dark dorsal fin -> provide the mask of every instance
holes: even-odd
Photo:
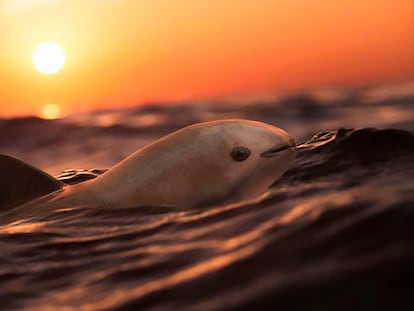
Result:
[[[6,155],[0,154],[0,212],[22,204],[29,201],[62,188],[62,184],[57,180],[46,173],[22,161]]]

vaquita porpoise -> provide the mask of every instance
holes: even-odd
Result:
[[[164,137],[138,150],[95,179],[71,186],[64,186],[57,180],[40,170],[14,158],[4,155],[0,155],[0,184],[1,188],[0,207],[0,215],[17,209],[26,214],[22,209],[32,209],[45,204],[49,210],[74,206],[120,207],[139,206],[169,206],[182,209],[227,204],[253,198],[261,194],[285,172],[297,153],[294,140],[282,129],[262,122],[236,119],[199,123],[183,128]]]

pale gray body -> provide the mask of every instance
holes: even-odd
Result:
[[[184,128],[162,138],[140,149],[95,179],[59,190],[55,194],[47,196],[45,200],[50,208],[68,207],[78,205],[109,207],[148,206],[170,206],[183,209],[199,206],[226,204],[255,197],[263,192],[286,171],[296,154],[296,148],[293,139],[284,131],[276,127],[260,122],[245,120],[224,120],[197,124]],[[246,159],[235,159],[235,152],[238,156],[249,155]]]

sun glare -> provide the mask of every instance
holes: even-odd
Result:
[[[33,51],[32,58],[33,63],[35,67],[40,73],[47,74],[52,74],[56,73],[62,69],[66,61],[66,55],[64,50],[58,43],[50,41],[45,41],[37,46]]]
[[[45,119],[55,119],[60,117],[61,113],[61,111],[59,105],[55,104],[47,104],[42,107],[41,113],[41,117]]]

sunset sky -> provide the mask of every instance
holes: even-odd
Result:
[[[39,114],[45,105],[54,104],[60,106],[64,114],[99,107],[117,107],[155,101],[171,101],[215,97],[233,94],[252,94],[266,92],[320,88],[352,87],[396,84],[414,80],[414,0],[294,0],[66,0],[0,0],[0,117],[31,114]],[[36,70],[32,62],[32,53],[36,46],[48,39],[59,43],[66,52],[66,62],[62,70],[54,74],[46,75]]]

